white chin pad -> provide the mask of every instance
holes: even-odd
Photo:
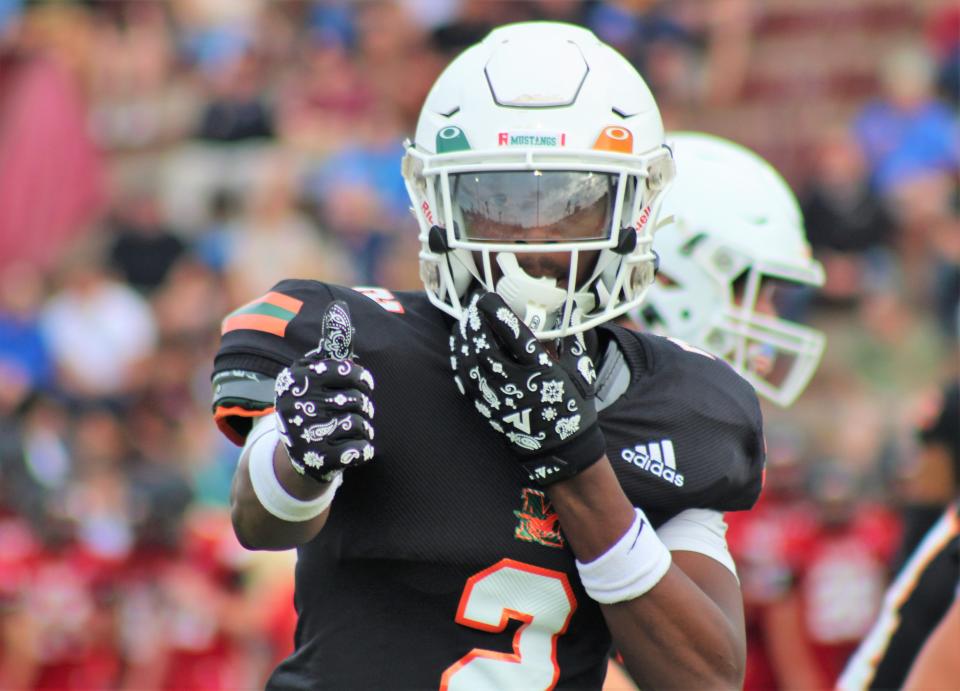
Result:
[[[499,252],[496,259],[503,275],[496,285],[496,291],[534,333],[541,331],[548,327],[547,323],[548,319],[552,322],[563,305],[568,291],[557,287],[556,279],[542,277],[538,278],[531,276],[521,268],[514,253]]]

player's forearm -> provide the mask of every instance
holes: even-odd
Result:
[[[635,599],[601,607],[611,633],[628,669],[640,688],[679,688],[739,689],[742,685],[746,653],[737,645],[737,637],[730,623],[716,605],[676,565],[672,565],[662,580],[649,592]]]
[[[740,688],[746,659],[743,642],[729,617],[674,563],[663,578],[648,592],[631,600],[601,606],[610,631],[628,669],[642,688]],[[601,555],[622,537],[634,520],[633,508],[621,489],[608,460],[604,459],[572,479],[550,486],[549,494],[565,535],[580,562],[589,562]]]
[[[249,453],[245,450],[242,454],[234,476],[231,496],[232,522],[237,538],[244,547],[255,550],[278,550],[289,549],[310,541],[317,535],[325,523],[329,512],[325,511],[315,518],[301,522],[291,522],[279,519],[264,508],[254,491],[249,472]],[[304,500],[313,499],[324,490],[325,486],[310,478],[297,474],[279,443],[274,450],[274,471],[282,486],[294,497]]]
[[[960,656],[956,655],[960,647],[960,598],[954,600],[943,619],[924,644],[910,671],[903,688],[907,691],[920,691],[927,689],[954,688],[960,675]]]

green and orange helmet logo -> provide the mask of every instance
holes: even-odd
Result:
[[[454,125],[450,125],[439,130],[436,136],[436,153],[441,154],[469,150],[471,147],[463,131],[458,127]]]

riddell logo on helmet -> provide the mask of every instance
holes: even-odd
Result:
[[[685,481],[684,475],[677,472],[674,448],[671,439],[664,439],[660,441],[634,445],[633,449],[629,448],[621,450],[621,457],[624,461],[652,474],[657,477],[678,487],[682,487]]]
[[[421,208],[427,221],[432,225],[434,224],[433,216],[429,206],[427,202],[423,201],[421,205]]]
[[[642,230],[646,224],[650,217],[651,212],[651,208],[649,205],[643,209],[636,225],[637,230]]]
[[[548,147],[565,146],[566,134],[564,133],[520,132],[515,133],[501,132],[498,135],[498,146],[539,146]]]

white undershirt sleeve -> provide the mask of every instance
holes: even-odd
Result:
[[[721,563],[737,576],[736,566],[728,548],[725,536],[727,528],[722,512],[706,509],[689,509],[681,512],[659,527],[655,532],[670,551],[690,551],[705,555]]]

